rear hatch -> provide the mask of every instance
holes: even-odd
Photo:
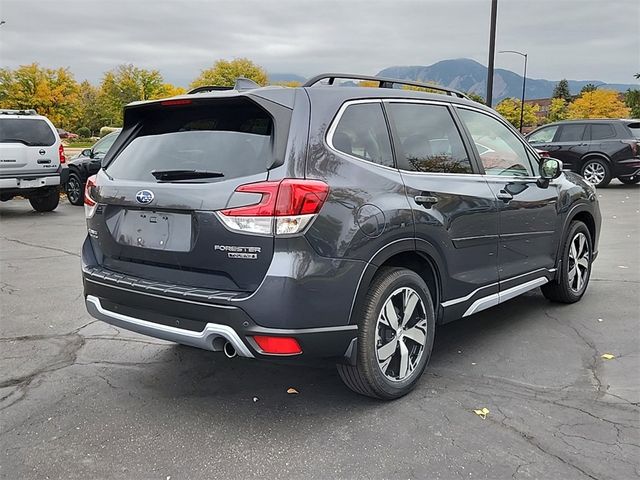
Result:
[[[269,169],[284,157],[291,110],[275,103],[266,101],[257,102],[246,95],[217,98],[200,98],[166,101],[129,107],[125,112],[125,124],[122,134],[106,158],[104,170],[99,173],[95,212],[88,222],[90,237],[99,263],[107,269],[150,280],[222,290],[251,291],[256,289],[265,275],[273,255],[274,236],[240,233],[224,226],[216,212],[224,209],[259,203],[262,195],[235,191],[240,185],[268,180]]]
[[[60,159],[59,148],[59,140],[51,125],[42,118],[33,118],[28,116],[8,115],[0,115],[0,176],[5,177],[52,173],[56,172],[59,166]]]

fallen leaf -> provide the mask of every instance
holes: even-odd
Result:
[[[481,408],[483,409],[475,409],[474,412],[476,414],[479,416],[484,420],[490,412],[486,407]]]
[[[615,358],[615,356],[609,353],[604,353],[606,354],[602,354],[601,357],[602,358],[606,360],[610,360]]]
[[[289,388],[287,391],[288,394],[298,394],[299,392],[294,388]]]

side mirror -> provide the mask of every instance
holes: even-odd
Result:
[[[81,156],[87,157],[91,158],[92,154],[92,150],[90,149],[85,149],[81,151]]]
[[[553,158],[547,157],[542,157],[540,161],[540,166],[539,171],[540,177],[538,180],[538,185],[544,188],[546,188],[551,180],[557,178],[561,175],[563,166],[561,161]]]

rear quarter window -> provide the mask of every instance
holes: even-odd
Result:
[[[613,126],[609,124],[593,124],[590,126],[591,132],[590,140],[601,140],[612,139],[616,138],[616,134],[615,130]]]
[[[21,143],[28,146],[52,146],[56,141],[56,137],[50,125],[45,121],[41,119],[5,118],[0,118],[0,143]]]
[[[233,102],[223,102],[185,106],[171,106],[154,109],[140,119],[140,131],[111,162],[106,169],[109,175],[118,179],[156,182],[155,177],[150,173],[156,170],[196,170],[215,171],[223,174],[225,179],[241,177],[266,172],[273,159],[272,142],[274,123],[268,112],[247,99],[237,99]]]

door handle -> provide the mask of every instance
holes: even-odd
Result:
[[[496,197],[506,203],[513,199],[513,195],[503,190],[496,194]]]
[[[428,208],[432,205],[438,202],[438,198],[434,196],[426,195],[418,195],[414,197],[414,199],[417,204],[422,205]]]

